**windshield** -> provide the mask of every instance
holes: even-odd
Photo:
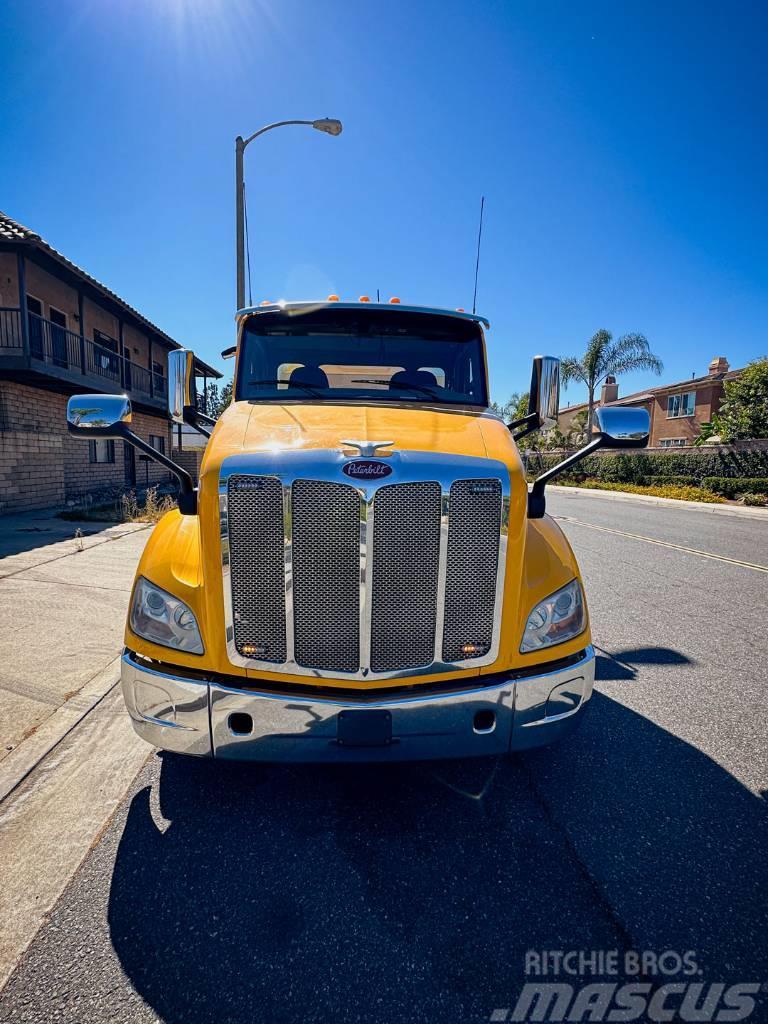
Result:
[[[485,374],[480,329],[475,322],[449,316],[395,311],[323,309],[292,316],[281,313],[264,313],[251,317],[246,323],[241,340],[237,390],[237,400],[353,400],[433,403],[487,406]]]

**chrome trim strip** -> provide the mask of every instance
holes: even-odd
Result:
[[[503,463],[490,459],[441,453],[401,450],[388,453],[387,462],[392,472],[382,480],[355,480],[355,486],[361,498],[360,540],[361,546],[360,569],[360,667],[356,673],[304,668],[295,663],[294,648],[291,515],[291,486],[296,479],[351,484],[341,468],[350,461],[341,450],[311,449],[261,452],[230,456],[222,462],[219,479],[220,536],[226,646],[230,663],[265,674],[294,675],[354,680],[395,678],[437,673],[449,673],[468,668],[478,668],[494,663],[498,656],[505,575],[511,481],[508,469]],[[370,671],[371,601],[374,516],[374,498],[380,486],[433,480],[441,484],[442,498],[437,618],[435,637],[434,661],[427,666],[376,673]],[[286,662],[265,662],[240,656],[235,644],[232,599],[227,506],[229,477],[240,474],[277,478],[282,484],[285,542]],[[453,662],[442,662],[442,644],[450,487],[455,480],[485,478],[501,481],[502,505],[494,614],[493,641],[485,656]]]
[[[360,675],[365,678],[370,672],[371,648],[372,592],[373,540],[374,516],[373,500],[367,500],[365,490],[360,489],[360,590],[359,612],[360,616],[360,644],[359,649],[360,665]]]
[[[282,492],[283,502],[284,557],[285,579],[285,612],[286,634],[286,663],[293,663],[295,659],[295,631],[293,589],[293,550],[292,527],[293,522],[292,511],[292,483],[283,484]]]
[[[450,493],[447,494],[443,491],[441,498],[440,533],[438,563],[438,587],[436,611],[435,641],[434,648],[436,655],[442,652],[445,613],[445,600],[447,565]]]

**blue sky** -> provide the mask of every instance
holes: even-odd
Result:
[[[595,329],[643,332],[664,362],[667,382],[704,371],[713,354],[724,354],[735,367],[768,352],[768,70],[768,6],[761,2],[552,2],[352,2],[290,0],[11,0],[2,6],[0,208],[30,226],[181,341],[212,362],[233,337],[234,286],[233,139],[275,119],[341,117],[345,130],[337,140],[302,127],[280,129],[253,143],[246,156],[254,300],[382,293],[418,304],[471,307],[479,199],[487,196],[477,309],[492,320],[489,345],[494,398],[527,387],[532,354],[578,355]],[[622,393],[644,387],[652,378],[638,375],[621,379]],[[581,400],[582,391],[571,385],[563,404]]]

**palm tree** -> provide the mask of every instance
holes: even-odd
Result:
[[[561,360],[561,379],[565,385],[574,380],[584,382],[588,391],[587,437],[592,434],[596,388],[610,375],[617,376],[624,373],[640,370],[649,370],[660,376],[664,365],[650,350],[647,339],[641,334],[626,334],[614,342],[612,334],[606,330],[601,329],[592,337],[582,358],[568,357]]]

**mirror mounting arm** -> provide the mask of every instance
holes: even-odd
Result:
[[[540,417],[538,412],[534,411],[529,413],[506,424],[507,429],[511,432],[520,427],[527,427],[528,431],[540,428]]]
[[[547,483],[554,477],[583,459],[606,444],[606,439],[603,435],[599,436],[582,448],[540,475],[534,482],[528,497],[528,517],[534,519],[543,518],[546,508],[545,488]]]
[[[197,493],[191,475],[165,455],[154,448],[124,425],[119,425],[111,436],[118,436],[167,469],[175,476],[179,483],[179,490],[178,503],[180,512],[184,515],[197,515]]]
[[[194,407],[185,407],[183,415],[184,422],[192,427],[208,439],[211,435],[211,431],[208,426],[214,426],[216,421],[208,416],[198,412]]]

